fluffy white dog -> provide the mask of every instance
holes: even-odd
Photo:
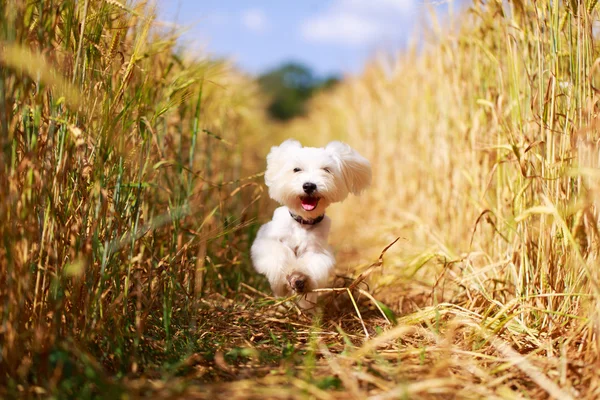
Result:
[[[271,198],[283,205],[275,210],[272,221],[261,227],[251,249],[253,264],[256,270],[267,277],[275,296],[286,297],[293,293],[304,294],[299,303],[302,308],[314,307],[317,299],[317,293],[305,293],[313,289],[325,287],[335,264],[335,259],[328,244],[328,236],[332,220],[325,215],[325,210],[331,203],[343,201],[350,192],[357,195],[371,184],[371,167],[369,161],[346,144],[335,141],[330,143],[324,148],[302,147],[297,140],[287,140],[280,145],[272,148],[267,158],[267,169],[265,175],[265,181]]]

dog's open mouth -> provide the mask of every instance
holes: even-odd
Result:
[[[319,197],[311,196],[302,196],[301,198],[300,196],[301,204],[302,208],[306,211],[311,211],[315,209],[320,199]]]

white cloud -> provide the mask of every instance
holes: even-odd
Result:
[[[327,15],[309,20],[303,25],[302,30],[303,36],[307,39],[317,42],[327,42],[339,44],[361,45],[369,42],[383,33],[381,25],[361,16],[349,13],[339,13],[341,14]]]
[[[302,37],[309,41],[354,46],[370,45],[380,40],[390,39],[395,37],[406,28],[407,24],[414,15],[414,0],[335,0],[321,13],[306,20],[301,24],[300,31]]]
[[[265,32],[267,25],[267,19],[265,14],[262,10],[258,9],[248,9],[243,12],[241,16],[241,20],[243,25],[248,29],[255,32]]]

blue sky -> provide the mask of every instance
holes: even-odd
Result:
[[[158,0],[158,10],[159,20],[191,27],[182,37],[182,41],[191,51],[230,58],[243,70],[253,74],[257,74],[291,60],[306,63],[319,75],[338,74],[358,74],[362,69],[366,61],[375,55],[404,48],[422,23],[427,7],[422,0],[220,0]]]

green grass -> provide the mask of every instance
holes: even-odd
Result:
[[[217,398],[549,398],[597,398],[600,388],[597,377],[598,231],[597,59],[599,54],[591,24],[599,16],[595,2],[490,2],[476,5],[441,29],[434,21],[421,50],[410,49],[387,67],[373,62],[361,77],[349,79],[314,100],[306,118],[279,125],[265,118],[266,104],[255,83],[222,61],[191,58],[176,46],[177,32],[154,20],[149,6],[93,0],[77,2],[42,1],[3,3],[0,18],[0,234],[0,396],[10,398]],[[287,303],[271,298],[265,280],[251,269],[248,247],[273,206],[262,185],[263,158],[272,143],[293,135],[311,145],[342,137],[372,161],[375,185],[361,197],[330,208],[334,223],[332,235],[341,274],[356,276],[368,269],[368,285],[359,286],[380,301],[385,318],[366,295],[358,298],[359,317],[350,299],[339,297],[343,310],[317,315],[300,315]],[[376,256],[399,235],[400,239],[379,263]]]

